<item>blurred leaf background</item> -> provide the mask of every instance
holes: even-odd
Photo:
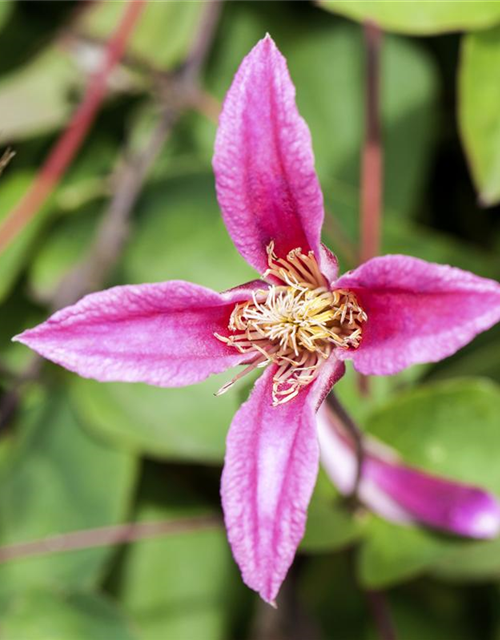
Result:
[[[218,109],[241,59],[267,31],[287,57],[301,112],[309,124],[327,209],[324,240],[339,256],[343,269],[355,266],[359,236],[359,172],[364,129],[365,53],[361,21],[374,20],[383,28],[381,107],[385,166],[383,251],[409,254],[500,279],[500,82],[500,2],[354,2],[337,0],[261,2],[147,2],[120,64],[110,73],[105,100],[72,165],[43,206],[0,255],[0,634],[7,640],[153,640],[296,639],[365,640],[378,637],[366,598],[371,591],[385,589],[399,637],[405,640],[494,640],[500,638],[500,541],[474,542],[387,523],[364,512],[352,512],[321,473],[311,507],[307,532],[275,612],[242,585],[220,523],[189,527],[195,518],[220,514],[218,487],[226,433],[234,411],[249,391],[245,385],[216,400],[212,394],[227,378],[221,375],[193,388],[169,390],[129,384],[100,384],[35,361],[25,347],[9,342],[13,335],[45,318],[61,300],[97,287],[182,278],[221,290],[254,277],[232,245],[222,223],[215,197],[211,159]],[[77,107],[127,4],[123,2],[16,2],[0,2],[0,152],[10,147],[17,153],[0,176],[0,220],[4,220],[25,193]],[[492,329],[453,357],[435,366],[416,367],[400,376],[372,380],[370,396],[361,397],[352,370],[338,385],[338,395],[364,428],[395,447],[406,461],[433,472],[482,486],[500,496],[500,330]],[[185,531],[113,545],[64,551],[64,533],[144,522],[187,522]],[[112,222],[111,204],[162,124],[165,140],[139,187],[130,216],[114,229],[118,240],[102,247],[103,229]],[[53,538],[34,556],[1,554],[4,546]],[[210,35],[193,84],[187,84],[186,67],[195,45]],[[82,286],[81,277],[99,242],[105,266]]]

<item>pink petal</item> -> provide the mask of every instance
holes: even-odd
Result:
[[[426,525],[460,535],[477,538],[489,538],[497,536],[500,532],[500,504],[497,499],[482,489],[431,475],[403,465],[389,463],[371,456],[367,461],[366,476],[408,512],[412,518]]]
[[[358,490],[359,499],[372,510],[388,520],[398,523],[419,522],[428,526],[456,534],[476,538],[490,538],[500,534],[500,503],[495,497],[482,489],[426,473],[399,462],[394,452],[371,438],[366,438],[362,477]],[[317,415],[317,422],[322,462],[328,474],[342,493],[348,494],[352,491],[356,476],[357,462],[353,445],[347,436],[340,433],[335,425],[336,419],[324,403]]]
[[[368,316],[361,345],[356,351],[342,352],[339,357],[352,359],[356,369],[365,374],[385,375],[397,373],[412,364],[438,361],[452,354],[470,341],[479,333],[489,328],[500,320],[500,286],[497,282],[448,266],[438,265],[407,256],[390,255],[372,259],[339,279],[335,286],[355,290],[359,300]]]
[[[332,357],[324,365],[316,381],[300,392],[294,400],[276,407],[271,406],[272,379],[276,369],[274,365],[268,368],[257,382],[249,400],[243,404],[234,419],[229,432],[221,492],[228,537],[235,557],[247,585],[260,593],[264,601],[273,602],[292,562],[298,545],[304,533],[307,509],[317,475],[319,453],[315,425],[315,411],[332,385],[344,373],[344,366]]]
[[[159,386],[183,386],[203,380],[211,374],[221,372],[248,359],[248,355],[240,354],[214,337],[214,332],[227,333],[228,320],[235,302],[250,299],[255,283],[220,294],[200,286],[181,281],[171,281],[164,283],[121,286],[87,296],[74,305],[57,312],[44,323],[19,335],[13,339],[25,344],[43,356],[83,376],[105,381],[143,382]]]
[[[254,48],[241,64],[225,100],[217,136],[213,163],[218,197],[225,223],[237,248],[245,259],[262,274],[267,268],[266,246],[273,240],[278,257],[284,257],[292,249],[301,247],[303,251],[313,250],[320,257],[320,237],[324,214],[322,195],[314,167],[310,133],[295,104],[295,89],[290,78],[286,62],[270,36],[266,36]]]

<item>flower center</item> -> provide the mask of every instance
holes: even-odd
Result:
[[[362,326],[367,317],[353,292],[342,289],[329,291],[327,279],[320,272],[313,252],[304,255],[299,249],[292,250],[285,259],[277,258],[272,242],[268,248],[268,268],[263,277],[271,282],[269,288],[253,291],[252,300],[236,304],[229,321],[230,336],[214,335],[220,340],[241,352],[255,355],[250,365],[220,390],[219,394],[224,392],[233,385],[236,380],[257,367],[262,367],[272,362],[279,366],[273,380],[273,405],[283,404],[296,396],[300,390],[314,380],[322,363],[329,357],[334,348],[354,349],[359,346],[362,336]]]

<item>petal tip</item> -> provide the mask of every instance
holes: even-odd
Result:
[[[500,505],[497,500],[488,494],[486,494],[484,504],[476,513],[471,516],[469,523],[469,530],[468,535],[475,538],[486,539],[497,537],[500,532]]]

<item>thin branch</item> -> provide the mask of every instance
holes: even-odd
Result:
[[[197,35],[192,44],[190,52],[183,67],[182,72],[187,82],[197,83],[201,70],[210,50],[219,20],[222,7],[222,0],[208,0],[207,5],[202,15],[200,24],[197,31]]]
[[[83,100],[77,109],[64,132],[55,145],[28,191],[19,203],[10,213],[0,226],[0,252],[6,248],[10,243],[30,221],[40,209],[62,177],[82,144],[95,118],[106,93],[109,76],[122,57],[129,39],[148,0],[129,0],[117,29],[107,44],[104,59],[101,68],[90,81]]]
[[[360,484],[362,476],[364,457],[364,436],[362,431],[337,398],[336,394],[332,390],[326,399],[328,405],[335,415],[345,428],[346,431],[351,438],[355,449],[356,463],[356,473],[354,482],[348,498],[353,504],[357,504]]]
[[[380,56],[382,33],[378,26],[373,23],[366,23],[364,29],[366,48],[366,95],[365,118],[365,138],[362,158],[361,179],[361,261],[363,262],[377,255],[380,250],[383,175],[379,96],[380,90]]]
[[[41,556],[90,548],[125,544],[151,538],[169,535],[189,533],[196,531],[222,527],[222,521],[220,517],[212,515],[206,515],[176,520],[129,523],[91,529],[85,529],[22,543],[0,547],[0,564],[29,557]]]
[[[377,629],[380,640],[397,640],[396,630],[389,607],[385,593],[381,591],[374,591],[368,590],[364,592],[368,602],[369,607],[372,613],[376,629]]]
[[[15,155],[15,152],[8,148],[0,157],[0,174],[1,176],[4,170],[11,160]]]

